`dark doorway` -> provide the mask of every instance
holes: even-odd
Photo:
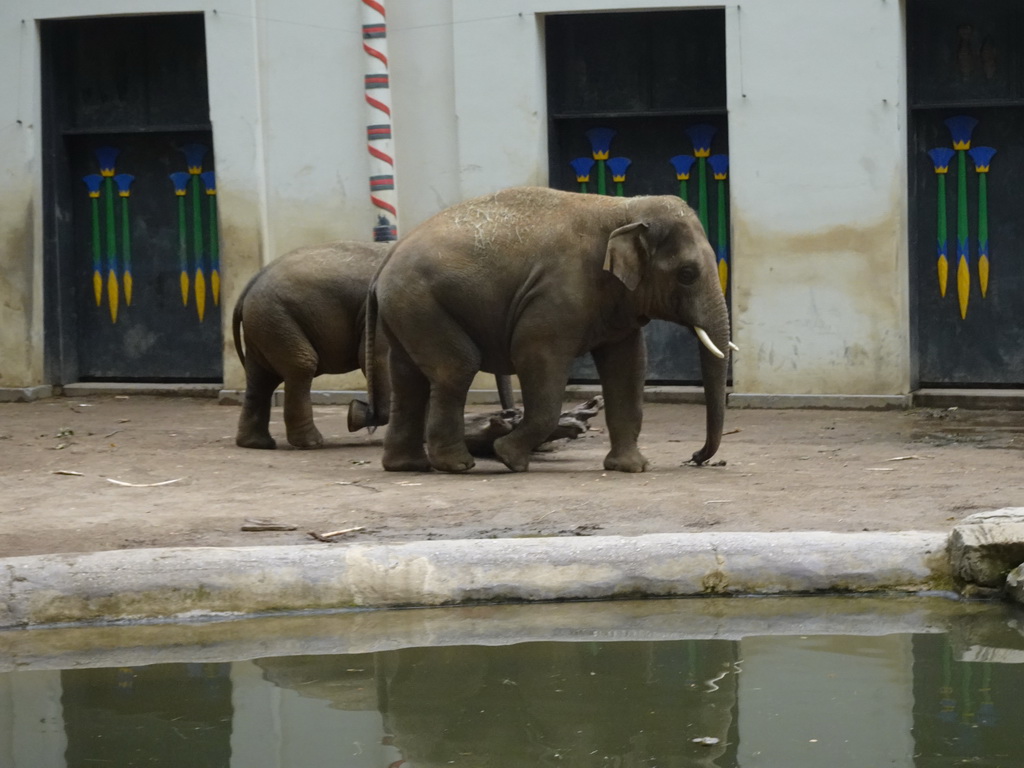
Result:
[[[727,297],[729,281],[728,138],[726,100],[724,10],[713,10],[551,15],[545,20],[549,113],[549,177],[551,187],[607,195],[671,194],[683,196],[699,213],[719,258],[720,274]],[[668,322],[654,321],[645,329],[649,356],[648,383],[693,384],[700,382],[697,342],[689,331]],[[596,371],[589,356],[576,361],[573,381],[596,381]]]
[[[62,766],[188,766],[192,768],[218,768],[231,765],[231,741],[234,715],[230,663],[170,663],[144,666],[67,669],[60,672],[62,714],[67,745]]]
[[[219,243],[212,134],[209,118],[204,23],[201,13],[47,21],[42,24],[45,163],[44,167],[46,259],[46,359],[50,381],[160,381],[215,382],[222,379]]]
[[[908,85],[910,108],[909,162],[911,233],[911,292],[917,380],[921,386],[958,386],[1015,387],[1024,385],[1024,251],[1018,246],[1024,239],[1024,221],[1020,214],[1019,180],[1024,177],[1024,8],[1018,0],[990,0],[984,4],[962,0],[907,0]]]

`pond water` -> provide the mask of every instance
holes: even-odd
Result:
[[[1024,766],[1024,612],[1013,607],[929,598],[902,599],[734,598],[366,612],[183,625],[22,630],[0,634],[0,765],[4,768],[91,768],[95,766],[217,766],[245,768],[485,766],[744,767]]]

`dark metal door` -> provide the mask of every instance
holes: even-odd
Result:
[[[209,133],[170,133],[73,136],[68,138],[74,196],[72,208],[74,271],[68,273],[74,285],[79,380],[146,379],[220,380],[220,276],[216,219],[216,202]]]
[[[908,60],[911,118],[910,179],[912,305],[918,382],[923,386],[1021,386],[1024,382],[1024,251],[1024,221],[1021,216],[1019,183],[1024,174],[1024,6],[1017,0],[992,0],[983,4],[956,0],[909,0],[907,7]]]
[[[718,254],[721,280],[728,299],[729,235],[728,198],[728,141],[725,87],[724,13],[720,10],[687,10],[683,11],[552,15],[546,21],[549,113],[549,179],[552,187],[598,194],[621,195],[668,194],[683,196],[699,213]],[[700,382],[698,344],[690,331],[671,323],[654,320],[645,330],[649,359],[647,383],[691,384]],[[573,381],[597,381],[597,373],[589,356],[579,359],[573,369]]]
[[[212,136],[209,124],[202,15],[193,14],[50,22],[43,26],[44,84],[48,86],[46,187],[53,214],[48,216],[47,359],[59,380],[218,381],[222,378],[219,243]]]

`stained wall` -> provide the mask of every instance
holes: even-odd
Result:
[[[900,394],[910,390],[906,201],[906,123],[902,13],[897,2],[814,3],[807,0],[753,0],[725,6],[733,265],[732,304],[735,342],[734,391],[738,393],[841,394]],[[48,383],[44,369],[42,188],[38,21],[49,18],[125,13],[202,12],[205,16],[222,245],[224,308],[229,308],[250,275],[269,259],[296,246],[334,238],[369,239],[375,214],[369,200],[361,4],[319,0],[9,0],[0,6],[0,69],[17,75],[0,79],[0,238],[4,267],[0,272],[0,388]],[[707,7],[706,3],[600,0],[392,0],[387,4],[400,233],[460,199],[510,185],[547,183],[547,132],[543,23],[545,13]],[[231,343],[229,311],[223,311],[225,389],[245,386]],[[319,388],[361,387],[358,376],[317,382]]]

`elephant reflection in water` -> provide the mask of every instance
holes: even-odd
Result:
[[[735,669],[735,644],[725,641],[705,642],[685,641],[635,643],[528,643],[498,648],[479,646],[416,648],[372,654],[376,686],[364,677],[360,685],[373,690],[386,730],[406,761],[402,768],[457,766],[592,765],[647,766],[652,764],[712,768],[722,756],[735,756],[736,674],[721,674]],[[329,696],[336,706],[351,709],[355,701],[338,681],[341,670],[354,668],[350,657],[323,657],[319,667],[309,667],[303,677],[319,680],[318,694],[303,684],[302,693]],[[278,685],[300,682],[286,671],[289,663],[316,664],[313,656],[300,660],[278,659],[259,662]],[[369,670],[366,654],[358,666]],[[710,737],[706,745],[693,740]]]

